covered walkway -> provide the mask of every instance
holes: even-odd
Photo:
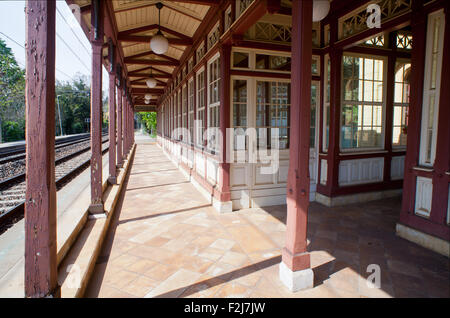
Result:
[[[316,203],[311,204],[308,223],[308,249],[311,253],[311,266],[314,272],[314,289],[292,293],[280,282],[278,275],[282,247],[284,247],[286,206],[279,206],[262,209],[248,209],[226,214],[219,214],[167,157],[158,145],[150,143],[149,139],[136,137],[137,148],[133,164],[88,287],[85,296],[92,297],[337,297],[450,297],[449,259],[395,236],[395,227],[401,206],[401,198],[372,202],[364,205],[328,208]],[[381,289],[369,288],[365,278],[371,275],[367,271],[368,264],[378,264],[381,270]]]

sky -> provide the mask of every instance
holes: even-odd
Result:
[[[56,79],[60,81],[72,81],[77,73],[87,76],[90,81],[91,73],[91,48],[90,43],[64,0],[57,0],[56,23]],[[12,50],[19,65],[25,69],[25,12],[24,14],[25,1],[21,0],[0,0],[0,36]],[[103,89],[104,95],[108,90],[108,76],[104,67],[103,69]]]

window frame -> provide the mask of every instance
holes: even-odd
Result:
[[[195,74],[196,86],[196,93],[195,91],[197,104],[196,111],[196,119],[198,123],[200,117],[199,112],[203,111],[202,121],[202,125],[196,128],[201,130],[201,134],[200,131],[196,132],[196,137],[195,144],[199,147],[203,148],[203,135],[206,128],[205,117],[207,106],[206,108],[205,91],[205,83],[206,70],[203,65]],[[203,75],[203,85],[199,84],[201,75]],[[200,104],[201,99],[203,101],[203,105]],[[200,93],[202,97],[200,99]]]
[[[405,151],[407,147],[407,144],[403,145],[395,145],[393,140],[394,136],[394,129],[399,126],[396,125],[394,120],[395,118],[395,108],[397,107],[401,107],[402,109],[402,115],[403,113],[403,108],[406,108],[406,123],[405,127],[407,128],[408,127],[407,123],[407,119],[409,115],[410,98],[408,103],[404,102],[403,103],[404,87],[402,87],[402,102],[400,103],[396,102],[396,92],[395,85],[401,83],[396,81],[395,76],[397,74],[394,74],[394,83],[393,106],[392,129],[392,138],[391,143],[393,151]],[[412,66],[412,64],[410,59],[401,58],[397,58],[395,64],[397,65],[398,63],[403,64],[402,69],[405,65],[406,64],[410,64],[410,69]],[[401,82],[404,84],[405,86],[405,82]],[[403,127],[403,125],[402,125],[399,127]]]
[[[362,153],[376,151],[384,151],[386,147],[385,137],[386,133],[386,127],[387,87],[386,82],[387,84],[388,57],[386,56],[362,54],[344,51],[342,57],[340,69],[341,79],[341,86],[340,88],[341,92],[339,122],[339,148],[341,153]],[[383,98],[382,102],[349,101],[345,100],[344,65],[343,60],[345,56],[354,57],[365,59],[379,60],[383,60],[383,76],[382,80],[383,86],[382,94]],[[346,105],[354,105],[358,106],[359,105],[371,104],[373,108],[377,104],[382,107],[381,124],[381,143],[379,147],[369,147],[347,148],[342,148],[343,107]]]
[[[220,127],[220,103],[221,105],[220,96],[221,77],[220,70],[220,53],[217,53],[208,61],[207,65],[208,69],[207,74],[207,104],[206,102],[208,112],[207,121],[207,128],[216,127]],[[211,108],[217,108],[218,114],[218,121],[215,126],[211,125],[212,124],[210,116],[209,117]],[[217,101],[211,102],[211,87],[217,83],[218,90],[218,97]],[[216,78],[211,81],[211,64],[218,62],[218,73],[217,71],[218,78]]]
[[[194,130],[195,110],[195,98],[196,94],[194,82],[194,77],[191,77],[188,82],[187,86],[188,100],[188,124],[191,141],[191,145],[194,144]],[[193,94],[191,94],[191,87],[192,89]]]
[[[328,153],[329,141],[329,131],[331,120],[331,59],[329,54],[324,54],[324,69],[322,81],[323,89],[323,95],[322,106],[323,110],[322,127],[322,150],[324,153]],[[329,113],[329,122],[327,125],[327,110]],[[330,90],[328,93],[328,84],[330,86]],[[330,69],[328,69],[328,64],[330,65]],[[327,132],[327,127],[328,129],[328,135]]]
[[[444,41],[445,27],[446,19],[443,8],[428,15],[427,36],[425,62],[425,70],[423,90],[422,112],[421,123],[420,140],[419,165],[429,167],[433,167],[435,160],[438,129],[438,120],[440,101],[440,96],[443,58]],[[432,61],[430,54],[432,54],[434,35],[434,28],[433,21],[439,17],[441,18],[440,33],[438,39],[438,46],[436,72],[436,86],[434,90],[431,87],[427,89],[429,83],[431,83]],[[427,131],[429,128],[426,124],[429,120],[429,113],[430,103],[429,103],[431,96],[434,96],[435,103],[434,108],[432,128],[430,163],[428,163],[426,158],[429,145],[427,138]]]

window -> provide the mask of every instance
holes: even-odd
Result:
[[[177,102],[177,117],[178,115],[177,128],[183,127],[182,126],[182,101],[181,90],[178,90],[177,97],[178,95]]]
[[[396,39],[396,44],[397,48],[401,49],[410,50],[412,49],[412,44],[413,40],[412,35],[406,32],[398,32]]]
[[[247,128],[247,80],[233,80],[233,128],[235,128],[234,141],[234,150],[242,150],[246,149],[246,141],[244,144],[240,144],[241,137],[238,140],[238,136],[245,136],[245,132]]]
[[[330,36],[331,38],[330,30],[330,26],[328,23],[326,26],[325,24],[324,31],[324,45],[327,46],[330,44]]]
[[[203,41],[199,46],[196,51],[196,63],[199,63],[205,54],[205,46]]]
[[[192,57],[189,59],[187,71],[189,73],[193,70],[194,64],[194,57]]]
[[[371,148],[383,148],[383,132],[384,88],[383,79],[385,63],[383,59],[360,57],[348,55],[343,55],[343,97],[341,113],[341,149],[345,150]]]
[[[230,5],[227,9],[224,14],[224,33],[229,29],[233,22],[232,19],[232,11],[231,13],[232,6]]]
[[[279,128],[279,149],[289,149],[289,132],[290,110],[290,98],[291,94],[290,89],[290,83],[280,82],[257,81],[256,85],[257,89],[256,114],[256,127],[258,138],[258,149],[263,148],[271,149],[272,145],[271,138],[271,128]],[[266,128],[261,133],[259,128]]]
[[[323,150],[325,153],[328,152],[329,142],[330,117],[330,100],[331,92],[330,87],[331,61],[329,55],[325,55],[324,62],[325,66],[324,73],[324,95],[323,108],[324,106],[323,115]]]
[[[176,94],[174,94],[172,98],[171,109],[172,107],[171,118],[171,132],[173,135],[174,130],[176,127],[175,107]],[[174,134],[172,137],[173,138],[175,138]]]
[[[313,81],[311,84],[311,107],[310,128],[310,148],[315,148],[316,146],[316,136],[317,116],[317,112],[319,100],[319,91],[320,89],[319,82]]]
[[[188,124],[190,134],[191,142],[192,143],[193,143],[194,133],[194,106],[195,98],[194,81],[195,80],[191,79],[188,84],[188,95],[189,93],[188,100],[188,107],[189,111]]]
[[[291,58],[286,56],[277,56],[261,54],[256,54],[256,69],[270,70],[279,71],[283,71],[290,72],[291,70]]]
[[[380,35],[366,41],[364,44],[368,46],[379,47],[384,47],[385,43],[385,39],[384,35]]]
[[[253,1],[254,0],[237,0],[236,5],[236,19],[240,17],[240,16],[247,8]]]
[[[233,52],[232,56],[233,60],[233,67],[238,68],[249,68],[249,53],[241,52]]]
[[[320,76],[320,56],[313,56],[312,59],[312,75],[315,76]]]
[[[208,65],[208,127],[219,127],[220,120],[219,115],[220,117],[220,95],[219,91],[220,87],[220,57],[218,57]]]
[[[207,50],[209,51],[218,41],[220,37],[220,25],[218,22],[215,27],[213,29],[208,35],[207,42]]]
[[[202,69],[197,75],[197,130],[196,134],[197,140],[197,145],[202,147],[203,143],[203,134],[205,127],[205,100],[205,73]]]
[[[409,102],[410,90],[410,82],[411,62],[397,62],[396,65],[394,98],[393,129],[393,138],[392,143],[393,147],[406,147],[407,122]]]
[[[424,87],[422,114],[422,126],[420,152],[420,164],[428,166],[433,166],[435,158],[436,150],[437,131],[440,90],[440,86],[442,62],[445,22],[445,16],[442,10],[435,13],[430,14],[428,20],[425,72]]]
[[[188,127],[188,121],[187,123],[188,117],[188,111],[187,107],[189,106],[187,104],[188,100],[187,91],[187,87],[188,86],[184,85],[182,91],[182,111],[183,117],[182,119],[183,123],[183,128],[187,129]],[[188,140],[183,140],[184,142],[188,142]]]

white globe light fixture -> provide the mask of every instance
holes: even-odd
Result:
[[[146,100],[150,100],[152,96],[151,94],[146,94],[145,97]]]
[[[163,6],[163,4],[161,3],[157,3],[156,6],[158,8],[159,12],[159,29],[156,35],[152,37],[151,41],[150,42],[150,46],[152,50],[155,54],[163,54],[167,52],[168,51],[169,43],[167,39],[168,38],[165,38],[160,29],[160,11]]]
[[[146,85],[150,88],[155,88],[157,84],[156,78],[155,80],[153,77],[150,77],[150,78],[146,80]]]
[[[147,105],[150,104],[150,100],[145,100],[145,104]]]
[[[318,22],[324,19],[328,14],[330,10],[330,4],[329,0],[314,0],[313,5],[313,22]]]

